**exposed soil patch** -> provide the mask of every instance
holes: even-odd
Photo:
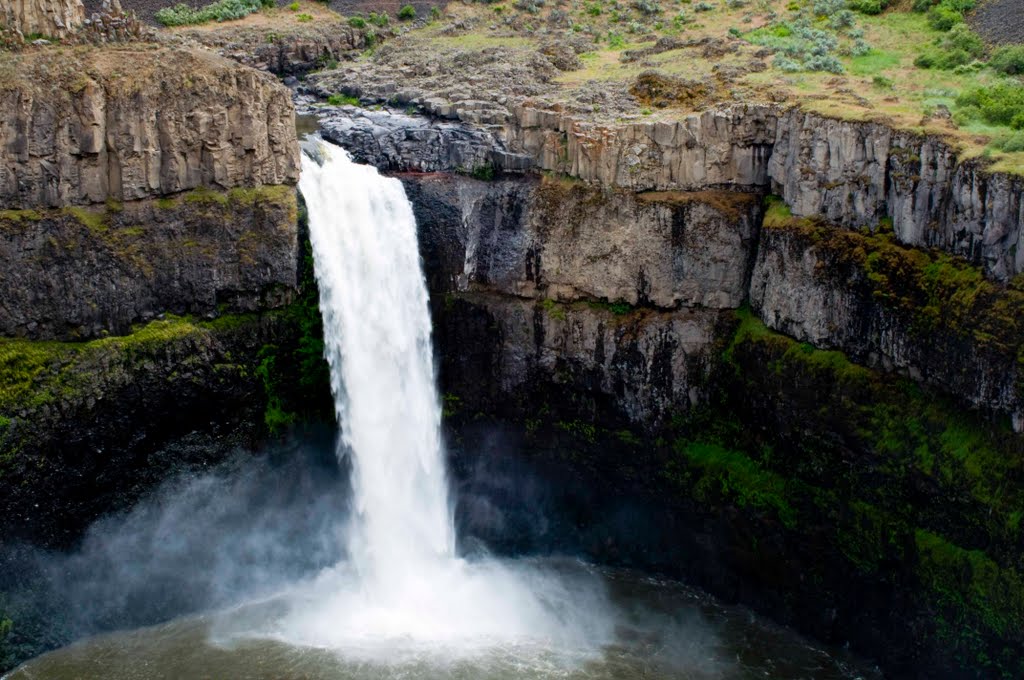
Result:
[[[715,88],[701,81],[674,78],[654,71],[647,71],[639,75],[629,91],[640,102],[644,105],[659,108],[664,108],[672,106],[693,109],[712,102],[715,98]]]

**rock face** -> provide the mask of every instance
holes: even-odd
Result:
[[[768,164],[774,140],[778,112],[771,107],[734,105],[689,115],[677,122],[643,122],[609,125],[587,123],[572,116],[521,106],[513,109],[514,122],[505,134],[510,148],[531,154],[540,169],[563,172],[591,183],[628,188],[635,191],[658,190],[697,190],[718,187],[757,189],[766,185]]]
[[[325,118],[337,142],[354,146],[365,160],[389,171],[454,169],[442,150],[451,141],[461,160],[486,161],[498,171],[519,172],[531,168],[567,174],[589,184],[640,191],[697,191],[711,188],[778,193],[796,216],[823,218],[838,226],[877,228],[881,220],[891,220],[898,239],[907,245],[941,248],[984,268],[988,276],[1006,282],[1024,270],[1024,178],[989,172],[977,161],[961,161],[952,147],[938,139],[896,130],[880,123],[844,121],[773,105],[728,105],[673,120],[598,124],[569,113],[539,109],[527,104],[464,101],[452,104],[413,90],[391,92],[381,102],[413,106],[454,123],[418,123],[406,116],[349,111]],[[356,84],[351,91],[374,92],[371,84]]]
[[[673,412],[689,410],[700,403],[715,356],[713,350],[720,334],[719,326],[728,315],[716,310],[687,309],[676,312],[622,312],[596,304],[540,302],[479,293],[458,295],[438,317],[440,323],[435,330],[438,346],[462,348],[442,355],[442,370],[451,389],[465,402],[488,413],[528,419],[566,399],[578,407],[574,414],[589,426],[614,414],[621,423],[639,428],[663,427]]]
[[[794,216],[776,199],[763,210],[759,195],[741,191],[639,192],[560,178],[504,178],[487,182],[459,175],[401,174],[415,211],[432,304],[442,386],[456,452],[489,446],[508,459],[510,449],[539,464],[564,468],[586,491],[558,490],[576,519],[580,551],[594,558],[676,572],[724,597],[737,599],[830,642],[873,656],[896,675],[925,678],[956,672],[1012,676],[1024,669],[1024,657],[1012,642],[1019,634],[1024,566],[1017,520],[1024,498],[1021,468],[1024,382],[1018,357],[1024,344],[1024,292],[986,278],[980,268],[947,254],[902,245],[895,234],[856,231]],[[653,538],[638,537],[632,522],[638,507],[665,530]],[[495,445],[495,432],[510,425],[517,434]],[[624,508],[609,510],[609,499],[624,500]]]
[[[176,199],[138,201],[90,210],[82,208],[59,211],[10,211],[0,214],[0,261],[4,262],[0,285],[8,291],[0,305],[0,335],[36,338],[84,339],[105,334],[127,334],[132,324],[149,320],[164,312],[210,316],[226,312],[254,311],[281,306],[291,300],[295,289],[298,254],[295,195],[289,186],[231,191],[227,193],[192,192]]]
[[[560,180],[487,182],[449,176],[413,177],[404,180],[415,204],[420,206],[420,225],[433,234],[432,242],[444,244],[447,282],[460,291],[480,290],[497,291],[519,297],[572,301],[618,302],[668,309],[681,307],[735,308],[745,300],[748,264],[753,256],[761,205],[756,195],[732,192],[668,192],[636,194],[621,190],[601,190],[576,182]]]
[[[265,398],[262,378],[251,368],[260,362],[259,351],[269,343],[295,342],[285,315],[253,315],[200,323],[179,319],[156,321],[128,336],[95,340],[88,343],[34,343],[26,340],[0,341],[5,391],[0,404],[0,481],[3,485],[0,507],[7,518],[0,532],[4,541],[29,540],[39,545],[63,546],[74,542],[85,527],[102,513],[125,507],[169,473],[212,462],[257,437]],[[32,371],[28,384],[14,381],[20,371]]]
[[[360,30],[340,22],[332,23],[318,20],[304,25],[275,27],[273,33],[261,28],[225,26],[216,30],[184,30],[179,34],[194,40],[226,57],[248,66],[283,76],[300,76],[339,60],[351,59],[374,44],[374,38],[367,38],[367,30]]]
[[[49,37],[65,37],[76,27],[82,24],[85,18],[85,11],[81,0],[4,0],[0,13],[0,18],[6,25],[19,31],[24,35],[36,34]]]
[[[423,117],[387,111],[371,111],[345,105],[339,110],[319,117],[321,134],[326,138],[346,148],[356,161],[372,164],[384,171],[453,172],[470,172],[492,169],[495,159],[503,154],[499,144],[489,133],[456,123],[430,120]],[[529,158],[520,156],[500,165],[502,169],[515,170],[517,162],[523,170],[530,167]]]
[[[976,162],[959,162],[954,150],[940,140],[897,131],[880,124],[837,121],[792,110],[780,117],[769,170],[773,188],[784,198],[795,215],[824,218],[839,225],[876,227],[880,219],[890,219],[900,241],[909,245],[940,248],[983,266],[990,276],[1006,281],[1024,270],[1024,178],[987,172]]]
[[[203,52],[126,49],[116,50],[85,50],[81,57],[68,59],[45,50],[34,54],[15,84],[0,95],[0,109],[6,112],[0,128],[0,207],[13,208],[53,207],[102,202],[108,198],[123,201],[170,194],[203,186],[224,189],[296,182],[299,168],[293,109],[288,90],[268,76]]]
[[[769,327],[822,348],[839,349],[861,364],[903,372],[917,381],[930,385],[981,411],[1009,415],[1018,432],[1024,427],[1023,376],[1017,355],[1023,339],[1020,315],[1024,310],[1024,295],[974,279],[968,286],[942,286],[965,272],[949,262],[852,234],[839,238],[822,229],[814,231],[769,227],[764,228],[750,287],[750,304]],[[866,260],[874,249],[874,257],[887,262],[882,268]],[[929,271],[937,272],[936,281],[929,281]]]

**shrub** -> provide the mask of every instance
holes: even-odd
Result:
[[[964,17],[962,13],[945,5],[939,5],[928,11],[928,22],[931,27],[940,31],[945,31],[949,30],[955,25],[964,21]]]
[[[977,119],[993,125],[1004,125],[1016,129],[1024,129],[1024,89],[1015,83],[1000,83],[992,86],[972,88],[961,93],[955,100],[959,111],[958,119]]]
[[[776,55],[773,61],[775,67],[784,72],[796,72],[804,69],[800,63],[782,55]]]
[[[999,48],[995,51],[990,61],[991,67],[1000,72],[1011,75],[1015,75],[1024,73],[1024,45],[1010,45]]]
[[[941,39],[940,44],[944,49],[953,50],[962,50],[966,52],[974,58],[979,58],[983,56],[985,52],[985,45],[981,38],[970,27],[965,24],[959,24],[954,27]]]
[[[916,58],[914,64],[920,68],[950,70],[964,67],[983,57],[985,52],[985,46],[981,38],[965,24],[959,24],[954,27]]]
[[[992,146],[997,149],[1007,152],[1020,152],[1024,151],[1024,130],[1019,130],[1015,132],[998,136],[992,141]]]
[[[635,0],[632,4],[633,7],[642,14],[650,16],[656,15],[661,12],[661,8],[656,0]]]
[[[879,15],[888,5],[887,0],[850,0],[847,5],[851,10],[868,15]]]
[[[386,27],[390,21],[390,17],[386,11],[380,13],[370,12],[367,19],[369,23],[381,28]]]
[[[846,0],[813,0],[812,10],[815,16],[827,18],[835,14],[846,10]]]
[[[836,56],[829,54],[819,55],[815,54],[805,60],[803,66],[808,70],[829,72],[839,74],[844,72],[844,68]]]
[[[436,21],[440,19],[442,15],[441,10],[436,6],[432,6],[430,12],[430,17],[431,21]]]
[[[312,14],[305,13],[301,13],[296,16],[297,21],[305,23],[305,22],[309,22],[313,20]]]
[[[416,9],[410,4],[402,6],[400,10],[398,11],[397,18],[402,21],[411,20],[416,18]]]
[[[828,20],[829,25],[833,30],[840,31],[851,27],[855,24],[855,20],[853,12],[847,9],[843,9],[833,14],[829,15]]]
[[[891,79],[881,75],[875,75],[872,79],[872,85],[881,89],[892,89],[894,86],[894,81]]]
[[[348,19],[348,24],[352,27],[359,29],[367,27],[366,21],[361,17],[355,16]]]
[[[694,5],[694,11],[701,12],[710,11],[714,9],[714,5],[705,1],[701,1]]]
[[[162,25],[169,26],[195,25],[214,21],[225,21],[239,19],[259,10],[261,7],[274,6],[274,0],[217,0],[219,1],[199,8],[194,8],[184,4],[180,4],[157,11],[155,17]]]
[[[625,41],[623,37],[619,34],[613,31],[609,31],[608,36],[608,43],[610,48],[615,49],[622,49],[625,45]]]
[[[540,10],[544,5],[545,0],[517,0],[515,5],[517,9],[533,14],[538,14]]]
[[[298,2],[292,2],[292,3],[288,5],[288,9],[294,12],[296,12],[299,10],[300,6]]]
[[[586,12],[590,15],[595,17],[601,15],[603,11],[600,2],[593,2],[588,4],[586,8]]]

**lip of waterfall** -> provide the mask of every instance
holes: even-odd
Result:
[[[299,143],[301,151],[319,166],[323,166],[326,161],[330,158],[330,152],[319,133],[309,133]]]

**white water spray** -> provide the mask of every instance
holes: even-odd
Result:
[[[592,578],[568,579],[525,562],[462,559],[455,554],[455,538],[440,433],[440,408],[435,386],[426,288],[418,256],[415,220],[400,181],[381,177],[373,168],[354,164],[342,149],[317,139],[304,156],[300,187],[307,204],[328,361],[344,450],[351,456],[354,511],[347,535],[350,558],[291,593],[288,614],[266,633],[295,644],[334,648],[342,654],[389,662],[440,654],[448,659],[484,655],[525,661],[524,655],[544,661],[587,658],[613,638],[605,596]]]

